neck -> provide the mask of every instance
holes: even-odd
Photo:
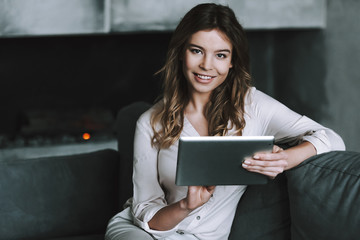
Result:
[[[193,113],[204,114],[205,107],[209,100],[210,96],[209,94],[192,94],[190,97],[189,101],[185,109],[185,114]]]

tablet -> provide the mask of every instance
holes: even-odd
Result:
[[[183,186],[199,186],[222,185],[242,185],[265,184],[270,180],[267,176],[257,173],[250,172],[242,167],[242,162],[245,157],[253,156],[253,154],[257,152],[272,151],[274,140],[274,136],[207,136],[205,137],[180,137],[179,142],[176,175],[176,185]]]

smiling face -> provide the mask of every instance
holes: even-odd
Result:
[[[213,90],[224,82],[232,65],[231,59],[232,57],[232,45],[224,33],[216,29],[206,30],[195,32],[190,38],[185,48],[183,63],[183,71],[188,83],[190,95],[199,94],[209,97]]]

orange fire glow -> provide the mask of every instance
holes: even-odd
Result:
[[[84,133],[82,136],[83,139],[85,140],[89,140],[91,137],[89,133]]]

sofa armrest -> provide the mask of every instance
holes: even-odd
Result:
[[[285,174],[280,174],[277,178],[264,185],[254,185],[248,186],[245,192],[241,198],[238,205],[230,233],[229,240],[245,239],[248,240],[286,240],[290,239],[290,223],[289,202],[287,188],[287,182]]]
[[[288,189],[290,203],[291,223],[292,221],[291,230],[292,239],[296,240],[305,239],[358,239],[360,235],[360,153],[352,152],[338,151],[322,154],[308,159],[297,167],[287,171]]]

